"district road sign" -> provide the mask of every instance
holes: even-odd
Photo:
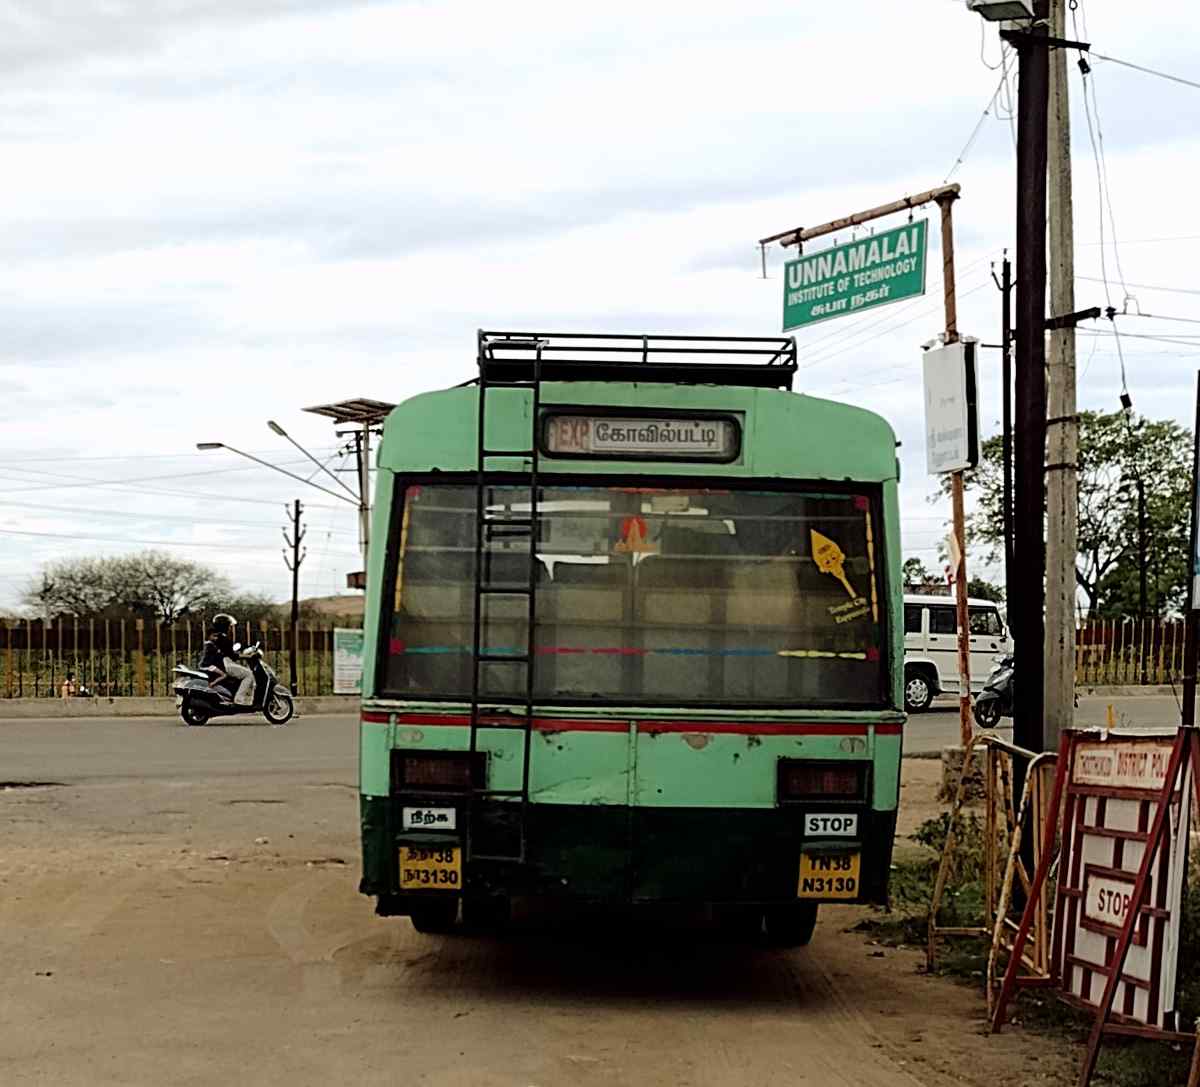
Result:
[[[1073,732],[1066,781],[1066,807],[1055,910],[1054,975],[1069,996],[1093,1007],[1099,1004],[1119,936],[1131,910],[1137,915],[1131,946],[1122,968],[1113,1011],[1131,1020],[1174,1031],[1177,967],[1182,924],[1181,903],[1189,837],[1191,768],[1184,781],[1177,781],[1168,812],[1168,838],[1158,847],[1143,901],[1133,902],[1133,894],[1156,804],[1164,788],[1176,733],[1123,730],[1111,733]]]
[[[889,231],[787,262],[784,271],[783,331],[789,331],[831,318],[859,312],[925,293],[927,221],[923,219]]]

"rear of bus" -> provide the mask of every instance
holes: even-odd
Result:
[[[417,396],[392,412],[382,441],[368,611],[361,743],[362,885],[382,914],[410,915],[420,929],[451,927],[461,901],[464,917],[501,917],[514,897],[561,898],[611,905],[664,904],[740,917],[784,944],[806,942],[820,902],[885,902],[900,767],[902,651],[895,440],[885,421],[865,411],[776,389],[609,381],[545,381],[534,421],[532,394],[521,388],[489,391],[486,426],[491,447],[518,450],[534,431],[538,442],[536,542],[490,528],[530,517],[529,461],[495,462],[479,494],[476,386]],[[526,674],[514,665],[528,639],[533,601],[532,715],[524,710]],[[479,585],[514,586],[513,596],[479,594]],[[477,510],[490,526],[477,552]],[[473,634],[477,598],[481,600],[480,649]]]

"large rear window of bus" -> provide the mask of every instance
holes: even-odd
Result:
[[[806,493],[786,490],[548,486],[539,490],[537,538],[530,547],[528,488],[490,486],[485,492],[482,586],[525,589],[534,587],[533,679],[537,700],[683,705],[780,706],[877,706],[886,702],[885,601],[882,590],[879,518],[875,494]],[[476,492],[474,485],[400,483],[389,542],[378,693],[404,698],[461,700],[471,696],[476,657],[527,655],[529,595],[483,592],[478,647],[475,642]],[[523,702],[528,672],[523,661],[485,661],[478,664],[481,694],[490,698]]]

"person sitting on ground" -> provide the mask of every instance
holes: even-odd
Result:
[[[253,705],[254,677],[252,670],[237,661],[234,646],[234,636],[236,621],[232,616],[223,613],[214,616],[211,633],[205,644],[201,662],[201,669],[213,668],[227,676],[238,680],[239,684],[233,699],[234,705],[247,706]]]

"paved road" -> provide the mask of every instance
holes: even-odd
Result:
[[[405,919],[378,919],[358,890],[354,717],[307,717],[286,728],[224,726],[188,730],[167,719],[0,721],[0,1083],[5,1087],[152,1087],[222,1083],[290,1087],[343,1083],[437,1087],[732,1087],[749,1083],[817,1087],[983,1087],[1064,1082],[1074,1058],[1016,1030],[985,1039],[978,1030],[984,1002],[954,983],[918,974],[919,953],[871,947],[852,928],[865,910],[829,906],[811,948],[783,953],[722,942],[668,916],[661,926],[625,926],[606,918],[525,919],[508,938],[420,936]],[[21,781],[64,781],[60,787],[11,787]]]
[[[348,786],[356,781],[357,719],[351,715],[305,716],[284,727],[213,725],[198,729],[182,727],[176,718],[0,719],[0,783],[16,781],[87,782],[135,778],[143,780],[194,780],[212,777],[315,775]],[[1080,724],[1103,725],[1111,701],[1119,725],[1170,725],[1178,722],[1179,706],[1172,696],[1141,696],[1120,698],[1081,697],[1077,718]],[[959,729],[956,702],[943,700],[930,712],[912,717],[905,728],[905,753],[927,754],[957,743]],[[1002,734],[1011,736],[1011,720],[1005,719]]]
[[[332,782],[355,784],[358,737],[358,719],[352,715],[301,716],[285,727],[234,725],[211,725],[201,728],[186,728],[175,718],[0,719],[0,784],[6,781],[48,781],[68,783],[129,779],[151,780],[276,775],[327,775]]]
[[[1180,707],[1174,696],[1081,697],[1076,712],[1076,721],[1078,725],[1101,726],[1107,722],[1107,706],[1112,703],[1117,727],[1151,726],[1158,727],[1179,724]],[[930,753],[958,743],[959,731],[958,708],[956,700],[938,700],[933,710],[910,718],[906,727],[904,747],[906,754]],[[1001,735],[1011,737],[1012,721],[1007,718],[1002,721]]]

